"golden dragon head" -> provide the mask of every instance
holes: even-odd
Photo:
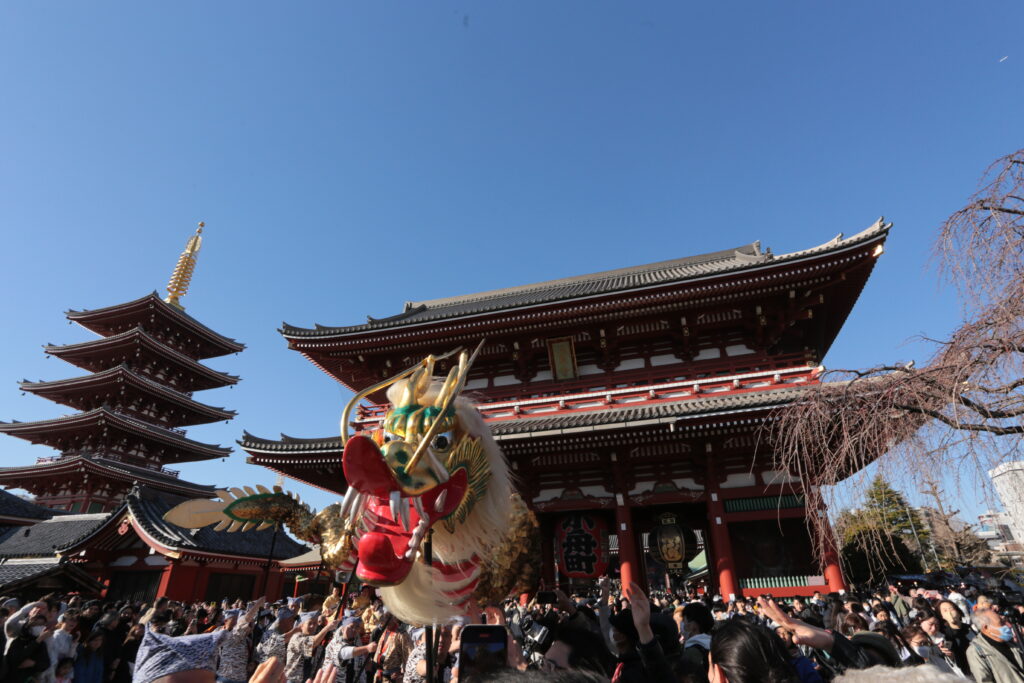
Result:
[[[451,369],[443,383],[432,381],[435,365],[456,352],[437,357],[429,356],[411,368],[356,395],[348,405],[342,418],[342,433],[344,444],[343,467],[349,490],[342,505],[342,516],[348,516],[358,559],[357,577],[376,586],[394,586],[403,582],[411,570],[427,533],[437,524],[450,535],[465,522],[488,492],[493,470],[483,439],[488,438],[478,426],[482,421],[470,419],[463,402],[457,402],[480,345],[472,355],[458,350],[458,363]],[[377,431],[348,437],[348,422],[353,407],[362,398],[389,385],[392,405]]]

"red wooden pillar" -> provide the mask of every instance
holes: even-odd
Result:
[[[814,486],[809,495],[805,496],[806,510],[815,517],[812,527],[817,538],[815,540],[822,545],[821,551],[823,575],[830,592],[845,592],[847,588],[841,569],[839,556],[834,532],[829,522],[825,505]]]
[[[708,497],[708,518],[712,545],[711,549],[718,577],[719,592],[724,600],[732,601],[741,594],[735,571],[730,538],[726,521],[724,505],[719,488],[720,480],[718,468],[714,467],[711,442],[706,444],[707,460],[706,490]]]
[[[169,567],[170,571],[162,578],[160,594],[174,600],[189,601],[194,599],[195,587],[199,576],[200,568],[195,566],[186,566],[178,562],[173,562]],[[166,589],[163,581],[166,577]]]
[[[201,562],[193,586],[193,600],[203,600],[205,597],[206,590],[211,572],[209,565],[205,562]]]
[[[162,571],[160,580],[157,591],[157,597],[168,597],[171,586],[172,574],[173,571],[177,562],[176,560],[169,560]]]
[[[725,517],[724,504],[717,489],[709,490],[709,498],[708,505],[713,554],[715,558],[715,565],[718,576],[719,590],[724,600],[733,600],[740,594],[732,554],[731,542]]]
[[[617,456],[614,452],[609,454],[610,464],[612,468],[616,491],[616,526],[615,530],[618,540],[618,551],[620,570],[620,579],[623,590],[632,582],[636,582],[646,590],[644,579],[636,547],[630,502],[628,498],[629,486],[623,470],[622,464],[618,462]]]
[[[618,547],[621,583],[624,590],[632,582],[642,583],[642,574],[637,553],[632,520],[631,508],[625,500],[622,504],[616,505],[616,532],[618,539]]]

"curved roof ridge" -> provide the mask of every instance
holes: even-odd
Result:
[[[360,333],[410,325],[428,324],[447,319],[487,314],[502,310],[509,310],[656,287],[674,285],[713,277],[728,276],[758,269],[785,265],[803,259],[841,252],[873,239],[883,239],[892,225],[881,218],[868,228],[848,238],[839,235],[828,241],[810,248],[782,254],[773,254],[770,249],[762,250],[760,242],[717,252],[578,276],[453,297],[406,302],[403,312],[393,316],[377,319],[370,317],[367,323],[344,326],[330,326],[318,324],[313,328],[303,328],[284,323],[279,332],[289,340],[302,340]]]
[[[229,384],[235,384],[241,380],[239,376],[214,369],[161,341],[152,335],[141,325],[137,325],[120,333],[106,337],[61,345],[48,344],[44,346],[44,352],[59,358],[61,354],[86,348],[111,344],[137,337],[142,340],[147,341],[164,351],[169,352],[170,356],[184,365],[197,370],[199,374],[210,376],[216,376]]]
[[[733,259],[738,253],[747,256],[763,256],[760,252],[760,242],[756,242],[730,249],[627,267],[515,286],[490,290],[471,294],[409,302],[406,303],[406,310],[419,307],[431,308],[461,303],[485,301],[513,294],[522,293],[535,290],[539,291],[563,285],[570,285],[585,282],[596,282],[615,279],[625,275],[639,275],[676,268],[682,266],[701,265],[713,262]],[[381,317],[380,321],[389,320]]]
[[[74,382],[100,381],[108,377],[122,374],[132,380],[136,380],[163,393],[167,394],[179,401],[193,404],[212,411],[237,416],[237,412],[222,406],[215,406],[201,402],[169,385],[158,382],[135,371],[124,362],[109,368],[79,376],[54,380],[42,380],[34,382],[25,380],[18,383],[21,390],[31,392],[35,389],[58,386]]]
[[[70,320],[78,322],[78,319],[93,316],[101,316],[106,313],[128,308],[138,305],[154,302],[166,312],[181,319],[186,324],[207,336],[210,340],[220,344],[236,353],[244,350],[245,344],[234,339],[217,332],[189,314],[170,305],[161,298],[155,290],[137,299],[122,303],[93,309],[84,309],[80,310],[70,309],[65,312],[65,316]]]

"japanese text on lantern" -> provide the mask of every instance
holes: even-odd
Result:
[[[606,574],[608,567],[608,526],[603,518],[591,514],[578,512],[564,515],[557,520],[555,533],[559,558],[559,565],[563,574],[571,578],[593,578]]]

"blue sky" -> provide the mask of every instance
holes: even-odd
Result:
[[[800,249],[867,227],[881,214],[896,223],[885,254],[828,358],[829,368],[926,357],[914,335],[942,336],[957,324],[958,304],[928,268],[929,247],[942,219],[964,203],[988,163],[1020,147],[1024,93],[1019,29],[1024,11],[1018,2],[474,2],[413,3],[115,2],[12,2],[0,4],[0,305],[4,322],[0,360],[0,419],[41,420],[67,411],[17,390],[16,380],[73,376],[80,371],[41,353],[40,344],[82,341],[91,335],[63,320],[64,309],[108,306],[162,287],[197,220],[207,221],[207,239],[186,305],[191,315],[249,346],[243,354],[211,361],[210,366],[242,375],[239,387],[203,393],[203,400],[240,411],[233,423],[193,428],[192,437],[231,445],[244,429],[261,436],[333,434],[347,393],[283,344],[278,324],[348,324],[397,312],[403,302],[543,280],[737,246],[758,239],[778,252]],[[184,466],[185,477],[224,484],[274,481],[237,452],[228,461]],[[51,452],[4,436],[0,443],[4,463],[26,463]],[[968,495],[965,511],[982,505]]]

